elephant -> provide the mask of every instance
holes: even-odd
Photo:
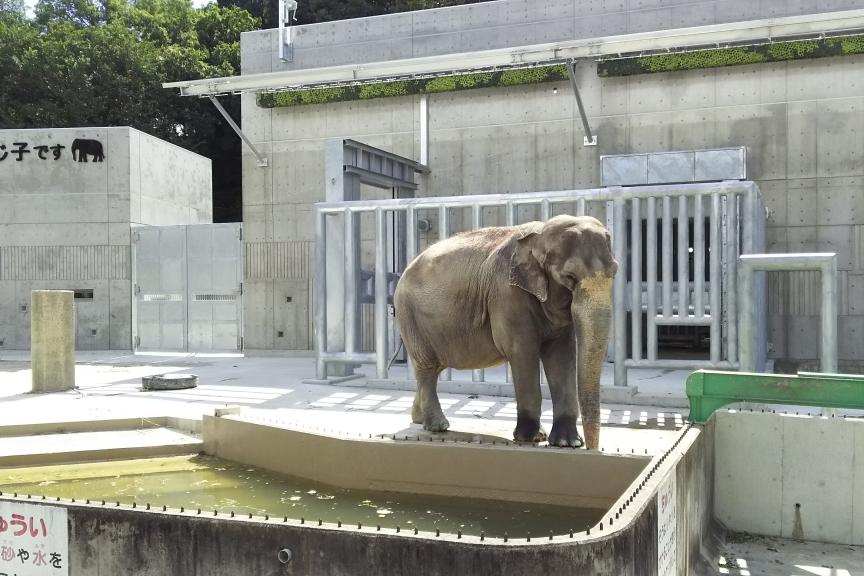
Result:
[[[93,162],[100,162],[104,161],[104,155],[102,143],[96,140],[77,138],[73,140],[71,148],[73,159],[79,162],[87,162],[87,155],[93,156]]]
[[[598,449],[600,432],[600,373],[605,356],[611,319],[612,283],[618,268],[607,229],[596,217],[561,215],[544,222],[531,222],[516,226],[483,228],[455,235],[425,248],[405,269],[394,294],[395,313],[402,338],[416,373],[417,386],[412,408],[412,420],[428,431],[442,432],[450,428],[437,396],[437,378],[444,369],[480,369],[510,362],[517,406],[517,421],[513,436],[517,442],[536,443],[546,441],[553,446]],[[553,425],[548,437],[541,426],[540,360],[549,384],[553,407]],[[576,428],[581,406],[584,440]]]

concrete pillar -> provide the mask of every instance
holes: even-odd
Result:
[[[31,348],[32,392],[52,392],[69,390],[75,388],[75,335],[74,292],[65,290],[33,290],[31,294]]]

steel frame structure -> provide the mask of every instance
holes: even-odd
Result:
[[[327,202],[316,204],[315,315],[318,378],[326,379],[329,364],[375,364],[378,379],[388,378],[388,362],[391,352],[387,308],[390,295],[388,275],[401,272],[387,269],[386,214],[393,213],[404,215],[409,233],[405,236],[406,262],[417,254],[418,210],[434,210],[438,214],[439,240],[450,235],[449,210],[471,208],[471,229],[483,227],[482,208],[504,207],[507,225],[517,224],[517,207],[529,205],[539,207],[541,221],[549,218],[555,205],[575,206],[575,215],[587,214],[588,205],[605,208],[613,239],[613,248],[620,267],[613,286],[613,332],[612,341],[616,386],[626,386],[628,367],[697,368],[737,368],[738,360],[736,265],[739,254],[761,252],[764,248],[765,208],[755,182],[729,181],[725,182],[633,187],[618,187],[550,192],[400,199],[359,202]],[[344,299],[333,298],[332,282],[341,284],[346,276],[339,271],[354,268],[357,239],[346,233],[361,213],[375,216],[374,324],[375,330],[374,353],[360,352],[358,344],[359,317],[356,294],[341,289]],[[661,326],[711,326],[710,360],[664,360],[657,357],[656,327]],[[657,251],[648,249],[646,263],[647,282],[641,283],[642,225],[643,204],[647,220],[647,246],[660,246],[661,279],[657,278]],[[694,281],[689,281],[689,219],[709,222],[709,237],[705,239],[701,226],[694,226]],[[646,355],[642,355],[642,314],[646,316],[648,338]],[[627,312],[631,312],[631,354],[627,353]],[[334,332],[333,314],[340,318],[344,337]],[[477,369],[472,376],[473,381],[485,382],[485,372]],[[678,249],[677,274],[673,276],[673,252]],[[626,237],[628,215],[632,238],[628,246]],[[639,270],[628,284],[627,269]],[[333,260],[333,248],[340,248],[341,258]],[[673,250],[673,227],[677,227],[677,244]],[[710,272],[710,283],[704,282],[706,265]],[[657,222],[661,224],[661,238],[657,239]],[[757,328],[765,339],[764,323]]]
[[[820,345],[820,372],[836,373],[838,368],[837,325],[837,257],[835,253],[791,253],[789,254],[747,254],[739,257],[739,300],[741,304],[739,312],[740,369],[745,372],[761,371],[765,363],[766,351],[764,347],[765,339],[759,337],[755,328],[761,321],[766,309],[764,299],[755,291],[758,280],[764,282],[764,278],[757,278],[757,272],[814,270],[821,272],[821,322]]]

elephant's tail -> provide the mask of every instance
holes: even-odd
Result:
[[[387,366],[388,371],[389,371],[402,349],[403,349],[404,343],[400,337],[399,344],[396,350],[390,360]]]

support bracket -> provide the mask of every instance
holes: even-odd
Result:
[[[233,119],[224,108],[215,96],[211,95],[207,95],[209,99],[238,136],[244,141],[256,157],[258,167],[268,167],[268,159],[260,153],[255,147],[251,141],[242,131]]]
[[[587,117],[578,87],[576,80],[574,65],[574,61],[568,60],[566,64],[571,85],[580,115],[585,134],[583,138],[583,146],[597,146],[597,135],[592,133]]]

